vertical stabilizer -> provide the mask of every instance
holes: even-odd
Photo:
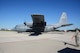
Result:
[[[63,12],[60,18],[59,24],[62,25],[67,24],[67,17],[66,12]]]

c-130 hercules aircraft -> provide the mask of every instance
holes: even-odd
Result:
[[[24,24],[22,25],[17,25],[16,24],[15,29],[18,33],[21,32],[34,32],[36,34],[41,34],[41,32],[49,32],[61,27],[63,27],[72,25],[74,24],[67,24],[67,16],[65,12],[63,12],[60,19],[59,23],[55,25],[46,25],[46,23],[44,19],[44,15],[38,14],[33,14],[31,15],[33,22],[34,23],[30,23],[24,22]]]

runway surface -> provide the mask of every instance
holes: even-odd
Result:
[[[75,39],[73,38],[72,40],[72,38],[75,33],[71,32],[54,32],[44,33],[40,35],[37,36],[33,35],[35,36],[30,36],[29,37],[30,33],[20,33],[9,31],[11,32],[7,31],[0,31],[0,53],[59,53],[57,52],[67,47],[75,49],[80,50],[80,47],[78,47],[72,46],[75,45]],[[65,44],[64,46],[64,42],[70,43],[66,45]],[[72,44],[72,45],[68,45],[71,44]],[[80,44],[80,41],[79,42]]]

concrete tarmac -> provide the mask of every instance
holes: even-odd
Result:
[[[57,52],[67,47],[74,49],[80,50],[80,46],[78,47],[72,46],[75,45],[75,39],[72,39],[72,36],[76,33],[72,32],[52,32],[44,33],[40,35],[36,36],[30,36],[29,37],[30,33],[20,33],[9,31],[11,32],[7,31],[0,31],[0,53],[59,53]],[[70,43],[69,44],[65,45],[64,46],[64,42]],[[79,42],[80,44],[80,41]]]

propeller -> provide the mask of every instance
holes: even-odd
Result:
[[[25,27],[27,25],[25,21],[24,23]]]
[[[25,27],[27,24],[26,23],[26,19],[24,19],[24,23]]]

